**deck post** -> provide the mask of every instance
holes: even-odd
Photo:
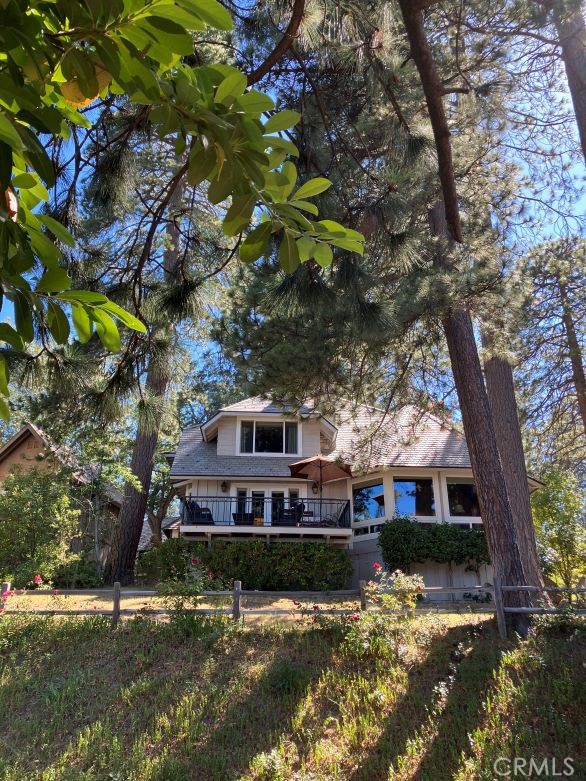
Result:
[[[366,611],[368,608],[366,594],[366,580],[359,580],[360,604],[361,610]]]
[[[507,640],[507,634],[506,619],[504,610],[503,599],[502,585],[500,577],[495,576],[493,579],[494,585],[494,589],[495,609],[499,634],[502,640]]]
[[[115,582],[113,586],[113,599],[112,622],[112,626],[116,627],[119,621],[120,617],[120,608],[121,590],[121,586],[120,582]]]
[[[242,584],[240,580],[235,580],[234,583],[233,596],[233,600],[232,619],[236,621],[240,619],[241,615],[241,594]]]

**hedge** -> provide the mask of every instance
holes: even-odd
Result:
[[[240,580],[244,589],[261,590],[330,590],[345,588],[352,575],[352,563],[347,551],[334,548],[324,543],[308,542],[274,542],[270,544],[259,540],[233,541],[217,541],[210,546],[183,538],[175,538],[167,541],[141,555],[138,564],[138,574],[146,583],[153,584],[166,580],[179,580],[184,578],[194,557],[216,577],[228,583]]]
[[[444,563],[466,564],[468,569],[478,571],[481,564],[489,564],[490,560],[484,530],[461,528],[454,524],[447,523],[424,525],[410,517],[396,516],[384,524],[380,532],[379,541],[385,565],[392,569],[399,567],[407,572],[411,563],[429,561]]]

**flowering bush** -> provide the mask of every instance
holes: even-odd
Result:
[[[418,600],[423,598],[423,591],[425,587],[423,579],[420,575],[408,575],[399,569],[391,573],[386,572],[378,562],[373,565],[374,578],[366,584],[366,595],[368,600],[386,610],[402,611],[414,609]]]

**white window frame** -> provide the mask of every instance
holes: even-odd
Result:
[[[352,528],[360,528],[383,522],[390,517],[387,508],[387,493],[385,489],[384,481],[382,473],[376,473],[372,475],[363,475],[360,479],[352,480],[349,487],[349,499],[351,515],[351,524]],[[377,482],[381,483],[385,499],[385,514],[380,518],[373,518],[365,520],[354,520],[353,496],[353,492],[355,488],[365,487],[365,484],[372,483],[376,484]],[[377,535],[368,535],[369,538]]]
[[[447,485],[448,481],[453,481],[457,482],[459,478],[474,479],[471,470],[466,471],[462,470],[458,470],[453,472],[441,472],[441,486],[443,502],[445,509],[446,521],[452,523],[459,523],[482,524],[482,520],[481,516],[453,516],[450,512],[448,492]]]
[[[443,503],[440,498],[441,488],[438,480],[437,473],[422,472],[416,469],[411,470],[407,469],[401,473],[394,472],[391,474],[392,502],[393,511],[390,517],[394,515],[397,510],[395,501],[394,484],[395,479],[399,480],[418,479],[427,479],[432,481],[432,485],[435,511],[435,515],[423,516],[412,516],[415,521],[426,523],[441,523],[443,519],[443,515],[442,511]]]
[[[284,458],[297,458],[301,456],[303,451],[302,440],[302,426],[301,421],[294,419],[290,419],[279,417],[271,417],[245,416],[237,420],[235,451],[237,455],[246,457],[255,456]],[[281,423],[283,428],[283,451],[278,453],[256,452],[255,448],[256,430],[256,424],[259,423]],[[288,453],[284,452],[285,444],[285,423],[295,423],[297,426],[297,452],[293,453]],[[241,452],[240,448],[242,423],[254,423],[253,434],[253,452]]]

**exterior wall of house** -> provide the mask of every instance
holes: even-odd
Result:
[[[51,459],[38,459],[37,457],[45,452],[45,446],[31,434],[9,453],[4,457],[0,463],[0,481],[5,480],[11,469],[16,466],[29,470],[33,468],[44,469],[51,465]]]
[[[320,453],[320,423],[316,420],[314,420],[301,423],[302,437],[302,457],[308,457],[316,455]]]
[[[217,448],[217,452],[219,456],[233,456],[236,452],[237,422],[237,417],[228,417],[221,420],[218,427]]]

